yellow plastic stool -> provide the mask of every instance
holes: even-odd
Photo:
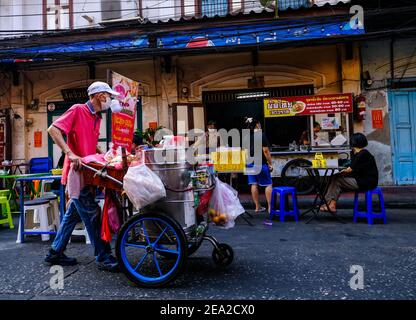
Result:
[[[2,212],[2,216],[5,218],[0,219],[0,225],[8,223],[10,229],[14,229],[10,207],[10,205],[7,197],[3,196],[0,196],[0,203]]]

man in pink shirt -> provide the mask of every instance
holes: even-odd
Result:
[[[112,90],[108,84],[103,82],[93,82],[88,89],[89,101],[84,104],[75,104],[50,126],[48,131],[54,141],[66,155],[62,175],[62,184],[67,185],[70,166],[77,170],[81,169],[81,158],[96,153],[98,149],[98,139],[100,134],[101,112],[110,108],[113,102],[110,98],[119,94]],[[99,269],[110,271],[118,271],[118,262],[111,254],[111,246],[100,238],[100,218],[97,214],[98,205],[95,201],[95,189],[90,187],[86,187],[81,190],[78,199],[71,199],[55,239],[45,260],[48,263],[55,265],[74,265],[78,262],[73,258],[67,257],[64,252],[77,223],[83,221],[95,250],[96,262]],[[67,135],[67,142],[65,142],[63,135]]]

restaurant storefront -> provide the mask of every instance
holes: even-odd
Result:
[[[180,94],[179,103],[172,107],[173,122],[179,122],[172,128],[182,128],[191,129],[197,127],[203,129],[206,121],[215,120],[219,128],[232,129],[243,129],[243,117],[253,117],[260,120],[269,140],[275,169],[273,174],[278,181],[283,173],[289,176],[296,174],[288,163],[299,158],[311,160],[317,150],[323,152],[329,163],[348,158],[350,154],[348,140],[351,133],[360,130],[361,123],[353,120],[353,101],[349,101],[347,110],[340,112],[336,108],[302,116],[272,117],[265,115],[264,101],[269,98],[298,97],[312,97],[345,93],[357,95],[360,91],[360,78],[359,57],[354,46],[352,59],[346,59],[346,46],[333,45],[333,46],[312,47],[281,50],[260,51],[257,57],[257,62],[253,67],[253,56],[251,52],[223,55],[206,55],[199,57],[182,57],[174,60],[181,71],[178,84],[178,92],[187,92],[187,98]],[[311,148],[299,146],[299,141],[304,131],[309,133],[311,141]],[[319,122],[322,129],[319,133],[319,141],[313,141],[314,137],[311,133],[314,122]],[[343,135],[346,139],[337,145],[330,144],[337,135]],[[347,75],[349,80],[343,80],[342,74]],[[258,87],[252,87],[256,80]],[[294,141],[298,146],[292,147]],[[175,133],[181,133],[178,129]]]
[[[208,120],[216,120],[221,128],[242,128],[242,117],[251,116],[260,119],[273,147],[273,152],[297,152],[288,148],[291,142],[298,141],[304,131],[310,131],[315,120],[312,116],[283,118],[269,118],[264,116],[264,98],[350,93],[360,94],[360,59],[357,45],[353,42],[341,44],[337,42],[312,46],[302,41],[362,34],[364,30],[354,30],[349,27],[349,16],[340,19],[316,19],[312,21],[291,21],[290,25],[279,21],[268,24],[244,25],[238,28],[214,28],[189,32],[166,32],[156,36],[156,42],[160,55],[138,59],[121,59],[105,62],[96,61],[93,65],[80,63],[67,66],[60,65],[22,69],[20,85],[12,87],[12,108],[22,114],[22,126],[14,132],[15,149],[23,149],[25,158],[51,155],[51,147],[45,130],[51,122],[56,112],[50,108],[65,105],[64,90],[83,89],[94,80],[106,80],[108,69],[140,82],[141,86],[142,108],[138,112],[143,129],[149,127],[151,122],[170,128],[178,135],[189,129],[198,128],[204,130]],[[353,131],[354,124],[359,129],[360,123],[350,124],[351,118],[346,117],[334,118],[341,127],[349,129],[346,135]],[[150,42],[140,35],[140,41],[128,40],[131,45],[145,51]],[[96,47],[123,45],[123,41],[104,43],[92,43]],[[43,131],[41,143],[34,147],[34,136],[37,131]],[[333,137],[327,132],[323,132],[323,139],[329,144]],[[36,98],[37,108],[25,108]],[[26,93],[23,103],[18,94],[22,91]],[[83,50],[88,46],[84,43],[75,50]],[[281,171],[280,164],[275,174],[279,175]],[[52,50],[63,50],[60,46]],[[287,46],[288,41],[294,45]]]

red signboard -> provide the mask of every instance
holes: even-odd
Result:
[[[382,129],[383,127],[383,110],[381,109],[377,109],[375,110],[371,110],[372,118],[372,125],[374,129]]]
[[[37,148],[41,148],[42,146],[42,133],[41,131],[38,131],[34,132],[34,147]]]
[[[123,109],[118,113],[114,113],[112,116],[112,136],[113,148],[116,149],[120,146],[125,147],[128,152],[131,152],[131,147],[133,138],[136,110],[138,95],[138,87],[139,83],[114,72],[111,72],[111,82],[114,90],[121,94],[117,97]]]
[[[351,113],[353,110],[353,101],[351,92],[346,94],[332,94],[324,95],[304,96],[300,96],[264,99],[264,117],[268,117],[304,116],[318,114],[345,113]]]

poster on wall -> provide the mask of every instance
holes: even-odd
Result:
[[[373,109],[375,110],[371,110],[372,118],[372,127],[375,129],[382,129],[383,127],[383,110],[381,109]]]
[[[338,130],[340,127],[340,125],[336,117],[323,117],[321,121],[321,128],[324,130]]]
[[[34,147],[37,148],[41,148],[42,146],[42,131],[37,131],[35,132],[34,133]]]
[[[136,108],[138,96],[138,91],[139,83],[110,70],[109,73],[109,83],[113,86],[111,88],[121,94],[117,97],[123,109],[118,113],[114,113],[112,116],[112,138],[113,146],[116,150],[119,146],[125,147],[128,152],[131,152],[132,140],[133,140],[134,128],[136,113]]]
[[[264,118],[296,116],[303,116],[319,114],[344,113],[351,113],[353,110],[353,101],[351,92],[344,94],[332,94],[324,95],[302,96],[285,97],[279,98],[264,99]]]

